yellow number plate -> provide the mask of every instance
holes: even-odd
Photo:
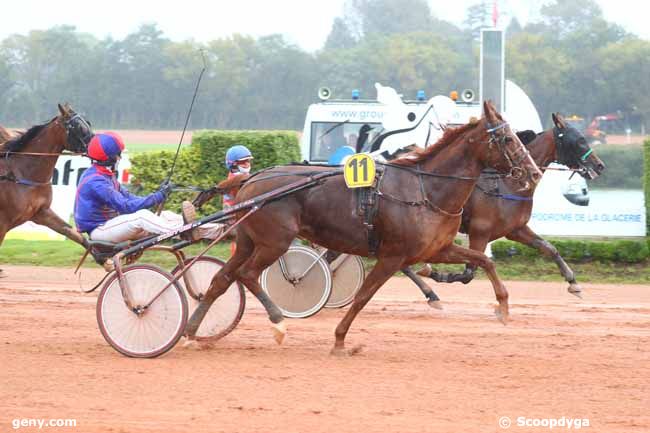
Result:
[[[374,183],[376,169],[374,160],[367,154],[356,154],[351,156],[346,160],[344,168],[344,176],[347,187],[351,188],[368,187]]]

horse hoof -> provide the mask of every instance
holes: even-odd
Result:
[[[582,290],[578,284],[570,284],[570,285],[567,290],[570,294],[574,295],[579,298],[582,299]]]
[[[507,311],[503,311],[501,307],[496,305],[495,310],[495,314],[497,318],[503,325],[507,325],[509,318],[509,314]]]
[[[287,330],[286,325],[283,320],[282,322],[276,324],[272,324],[272,329],[274,338],[277,344],[280,345],[282,344],[285,337]]]
[[[330,355],[338,357],[344,357],[357,355],[363,351],[365,347],[366,346],[361,344],[355,346],[351,349],[347,350],[343,347],[337,348],[339,347],[335,347],[330,351]]]
[[[347,354],[350,356],[352,356],[356,355],[360,353],[364,350],[365,346],[366,345],[360,344],[353,347],[353,348],[349,350]]]
[[[183,349],[194,350],[204,350],[209,349],[211,348],[209,344],[203,343],[195,339],[185,338],[185,340],[182,345]]]
[[[430,265],[429,264],[425,264],[423,268],[418,271],[417,272],[418,275],[425,277],[429,277],[432,271],[432,269]]]
[[[112,259],[107,259],[102,265],[104,269],[107,273],[109,273],[115,270],[115,266],[114,263]]]
[[[426,302],[428,303],[428,305],[432,308],[440,310],[443,310],[443,306],[441,302],[442,301],[437,300],[437,301],[430,300]]]

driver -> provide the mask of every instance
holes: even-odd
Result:
[[[163,202],[170,193],[173,187],[171,183],[164,182],[157,191],[143,197],[133,195],[118,183],[116,176],[121,154],[125,147],[122,138],[114,132],[98,133],[93,137],[88,146],[88,155],[93,162],[91,168],[86,170],[80,180],[77,190],[74,209],[74,217],[78,232],[88,233],[91,240],[119,243],[128,240],[134,240],[153,234],[160,234],[179,229],[187,222],[193,220],[193,206],[187,201],[182,203],[183,216],[165,210],[158,216],[148,209]],[[223,224],[204,224],[189,235],[191,240],[197,241],[201,238],[215,238],[223,231]]]

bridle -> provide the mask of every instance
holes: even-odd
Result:
[[[508,172],[507,176],[517,180],[521,179],[525,175],[525,170],[520,166],[523,160],[529,155],[529,151],[524,146],[520,146],[520,152],[515,151],[511,153],[508,148],[508,141],[512,138],[505,134],[497,134],[497,132],[508,127],[510,123],[506,122],[503,122],[497,125],[493,126],[488,121],[486,131],[490,136],[488,143],[488,160],[491,160],[492,149],[496,146],[497,150],[504,156],[508,166]]]

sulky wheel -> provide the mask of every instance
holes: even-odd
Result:
[[[171,275],[158,267],[150,265],[135,265],[124,268],[123,273],[131,300],[135,310],[129,309],[125,303],[116,273],[112,274],[105,283],[99,295],[97,303],[97,319],[100,330],[105,339],[114,349],[127,356],[149,358],[160,356],[172,348],[183,334],[188,315],[188,309],[185,296],[181,288],[176,284],[171,284],[156,300],[151,301],[172,279]],[[148,307],[140,310],[136,307],[142,307],[151,302]]]
[[[329,300],[324,307],[329,308],[340,308],[345,306],[352,302],[356,293],[360,288],[365,278],[365,272],[362,260],[357,256],[345,254],[341,254],[334,260],[329,265],[332,277],[332,293]]]
[[[273,264],[262,272],[260,279],[261,286],[286,317],[295,318],[304,318],[319,312],[328,301],[332,291],[332,285],[331,274],[327,263],[318,252],[309,247],[292,245],[285,254]]]
[[[202,322],[196,334],[196,339],[215,341],[227,335],[237,326],[243,315],[245,307],[245,293],[241,284],[237,282],[232,284],[212,305]],[[202,295],[208,290],[213,276],[223,267],[224,262],[214,257],[204,256],[198,259],[186,272],[184,276],[179,279],[179,285],[186,291],[190,316],[198,306],[199,301],[184,289],[188,281],[194,293]],[[187,258],[185,264],[191,263],[192,258]],[[176,274],[177,266],[171,273]]]

